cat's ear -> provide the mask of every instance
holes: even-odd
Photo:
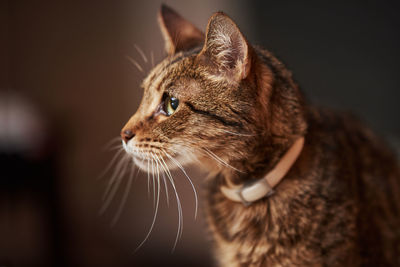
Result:
[[[159,24],[165,41],[165,48],[168,54],[171,55],[177,52],[182,51],[188,50],[202,44],[205,38],[203,33],[191,23],[183,18],[175,11],[166,5],[162,4],[158,17]]]
[[[199,56],[204,58],[216,67],[219,73],[228,75],[230,77],[238,80],[245,79],[249,73],[251,64],[250,53],[248,42],[232,19],[222,12],[217,12],[209,19],[204,47]]]

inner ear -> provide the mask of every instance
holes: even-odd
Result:
[[[221,12],[218,12],[212,16],[209,20],[207,28],[206,40],[199,57],[206,57],[208,62],[211,62],[219,71],[219,72],[235,79],[245,79],[249,74],[251,62],[250,57],[250,48],[247,41],[237,26],[228,16]]]
[[[165,43],[165,48],[167,53],[171,55],[180,51],[190,50],[191,49],[202,44],[204,41],[205,37],[203,33],[191,23],[183,18],[175,11],[169,7],[163,4],[161,7],[158,17],[159,23]]]

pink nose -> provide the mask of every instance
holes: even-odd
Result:
[[[121,136],[122,138],[125,142],[126,143],[136,135],[130,130],[122,130],[121,132]]]

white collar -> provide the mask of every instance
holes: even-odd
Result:
[[[242,202],[246,206],[247,206],[256,201],[269,196],[273,194],[274,192],[273,188],[280,182],[290,169],[297,159],[301,152],[304,144],[304,137],[299,137],[301,138],[297,139],[277,164],[267,175],[262,178],[252,182],[228,187],[229,186],[221,186],[221,192],[229,199],[236,202]]]

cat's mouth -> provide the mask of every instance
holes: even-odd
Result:
[[[153,174],[162,173],[169,173],[170,171],[178,169],[183,170],[183,167],[196,162],[199,163],[198,155],[191,150],[188,146],[176,144],[172,147],[167,146],[163,147],[158,146],[155,144],[136,143],[131,140],[128,143],[122,142],[123,147],[126,153],[130,156],[137,167],[142,171]]]
[[[188,158],[186,155],[180,154],[174,157],[167,155],[169,156],[153,153],[147,153],[147,155],[142,155],[132,154],[128,152],[128,155],[131,156],[136,166],[142,170],[148,173],[157,174],[158,172],[163,173],[178,169],[182,169],[184,165],[188,164]]]
[[[160,156],[156,159],[149,158],[145,158],[134,156],[133,155],[133,160],[136,166],[140,168],[141,170],[152,174],[163,173],[167,171],[173,169],[170,167],[172,167],[170,163],[167,159],[162,159],[165,161],[163,162],[162,163]]]
[[[155,148],[145,149],[134,146],[128,143],[128,145],[123,142],[123,147],[128,156],[132,157],[133,161],[134,161],[135,165],[145,172],[154,174],[161,173],[169,172],[171,170],[178,169],[182,161],[178,155],[178,157],[174,157],[164,150]]]

